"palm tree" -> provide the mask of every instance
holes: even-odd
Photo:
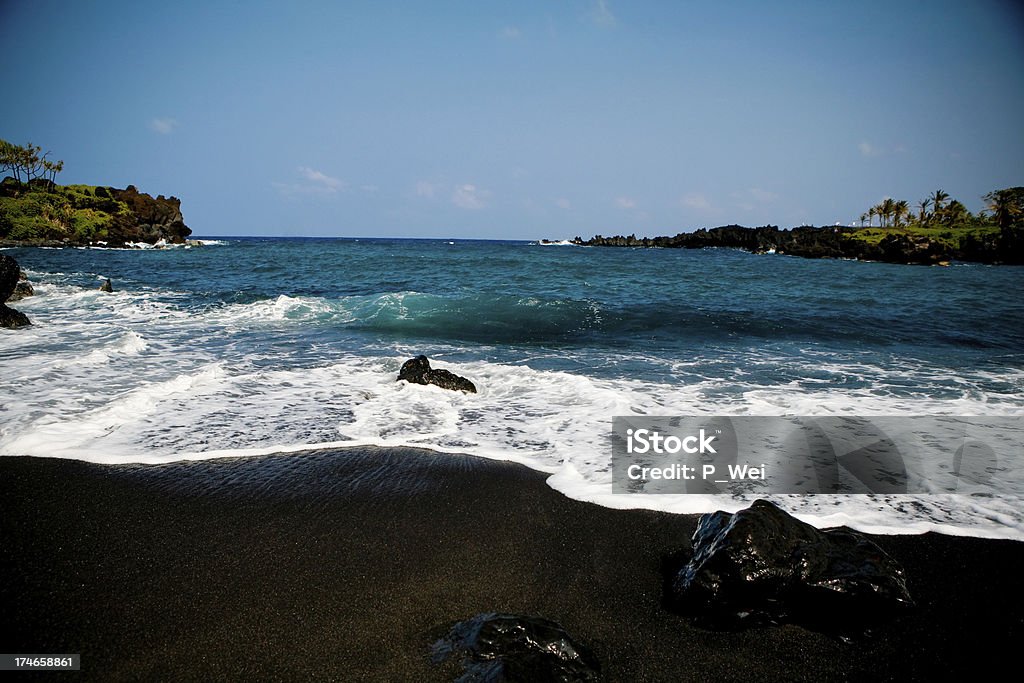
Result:
[[[873,225],[873,220],[877,213],[876,207],[873,206],[869,208],[867,213],[868,223],[869,227]]]
[[[907,200],[900,200],[894,203],[895,226],[899,228],[901,219],[907,217],[909,214],[909,204]]]
[[[887,197],[879,204],[879,213],[882,218],[883,223],[882,227],[888,227],[890,218],[895,214],[895,201],[891,198]]]
[[[923,224],[925,223],[928,217],[928,209],[932,202],[931,198],[926,198],[917,203],[917,207],[919,210],[919,222]]]
[[[934,206],[933,215],[938,217],[944,206],[944,202],[949,199],[949,195],[940,189],[935,191],[930,197]]]
[[[868,219],[868,213],[862,213],[859,218],[861,227],[864,227]]]
[[[1024,213],[1024,187],[1014,187],[988,193],[984,197],[993,213],[992,218],[999,228],[1007,229],[1016,224]]]
[[[956,200],[952,200],[945,208],[944,213],[944,218],[948,221],[948,225],[953,226],[959,223],[970,221],[972,217],[970,213],[962,203]]]

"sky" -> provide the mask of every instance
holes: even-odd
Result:
[[[38,144],[66,165],[57,182],[113,185],[181,198],[185,221],[197,235],[285,235],[529,239],[618,234],[661,235],[733,223],[751,226],[851,223],[885,196],[916,202],[939,188],[978,212],[986,192],[1024,183],[1024,4],[1008,0],[702,2],[623,0],[368,2],[72,2],[0,0],[0,113],[0,139]]]

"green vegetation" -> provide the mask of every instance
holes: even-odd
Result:
[[[914,223],[895,228],[864,227],[853,232],[849,237],[871,244],[877,244],[888,235],[900,234],[915,237],[923,237],[956,250],[961,248],[963,240],[970,236],[974,239],[981,241],[998,236],[1000,232],[998,227],[990,225],[959,226],[954,228],[950,228],[942,226],[924,226]]]
[[[850,238],[870,244],[877,244],[887,236],[895,234],[927,239],[958,251],[971,243],[982,243],[993,240],[1010,231],[1024,230],[1024,186],[990,192],[983,197],[989,208],[974,215],[961,203],[940,189],[915,204],[916,215],[911,211],[909,201],[887,198],[861,215],[861,228],[851,233]],[[873,226],[876,218],[879,226]]]
[[[19,146],[0,139],[0,167],[5,172],[14,173],[0,184],[0,239],[25,241],[60,240],[66,239],[78,243],[104,240],[115,216],[126,216],[130,209],[125,202],[116,200],[108,188],[84,185],[55,185],[54,178],[63,168],[63,161],[50,162],[47,158],[49,152],[40,156],[41,148],[31,145]]]
[[[116,216],[126,216],[129,212],[128,204],[111,198],[104,188],[80,185],[68,186],[51,185],[45,186],[7,182],[0,186],[0,239],[19,240],[70,240],[77,243],[89,242],[107,239],[107,230]]]

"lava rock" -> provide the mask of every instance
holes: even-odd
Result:
[[[899,234],[890,234],[883,237],[879,242],[877,246],[878,251],[877,260],[893,263],[901,263],[927,265],[932,265],[952,259],[952,254],[938,243],[932,241],[925,237]]]
[[[434,663],[445,661],[452,654],[461,654],[464,674],[455,680],[462,683],[477,682],[520,681],[532,683],[559,682],[586,682],[600,680],[600,664],[594,655],[586,648],[575,642],[559,624],[543,618],[501,613],[483,613],[458,623],[446,635],[432,646]]]
[[[0,254],[0,301],[5,301],[11,295],[20,279],[21,269],[16,260],[5,254]]]
[[[18,287],[21,270],[16,260],[5,254],[0,254],[0,302],[3,302],[8,300]],[[15,328],[29,325],[30,321],[25,314],[8,307],[4,304],[0,304],[0,327]]]
[[[28,279],[27,275],[24,270],[20,270],[18,282],[16,284],[12,293],[8,296],[7,301],[10,302],[16,301],[34,295],[34,289]]]
[[[99,291],[110,293],[114,292],[111,281],[108,277],[100,287]]]
[[[731,629],[768,623],[794,622],[821,631],[849,632],[862,630],[872,622],[892,616],[913,605],[901,566],[864,535],[844,527],[821,531],[789,515],[771,502],[757,499],[749,508],[732,514],[721,511],[701,516],[692,540],[693,554],[689,562],[676,573],[670,587],[670,604],[711,628]]]
[[[12,329],[29,325],[32,323],[26,315],[1,303],[0,305],[0,327],[10,328]]]
[[[431,369],[427,356],[421,355],[405,362],[400,369],[398,380],[405,380],[409,382],[424,385],[432,384],[445,389],[464,391],[470,393],[476,393],[476,386],[469,380],[443,369]]]

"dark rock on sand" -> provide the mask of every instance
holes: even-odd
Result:
[[[108,277],[100,287],[99,291],[110,293],[114,292],[111,281]]]
[[[465,673],[455,680],[466,683],[473,681],[520,681],[532,683],[546,682],[595,681],[600,680],[600,666],[596,658],[588,649],[576,643],[560,625],[547,619],[509,614],[483,613],[455,625],[446,636],[433,645],[434,663],[443,661],[453,654],[462,654]]]
[[[431,384],[450,390],[459,390],[471,393],[476,393],[476,386],[469,380],[444,369],[431,369],[427,356],[421,355],[405,362],[399,372],[398,380],[405,380],[411,383],[426,385]]]
[[[873,542],[853,529],[841,528],[822,531],[800,521],[766,500],[757,500],[748,508],[732,514],[721,511],[701,516],[692,540],[693,558],[673,577],[670,600],[681,612],[696,616],[702,625],[727,629],[767,623],[793,622],[821,631],[852,632],[913,605],[901,567]]]
[[[18,286],[21,270],[16,260],[5,254],[0,254],[0,302],[7,301]],[[23,314],[0,303],[0,327],[15,328],[31,324],[29,319]]]

